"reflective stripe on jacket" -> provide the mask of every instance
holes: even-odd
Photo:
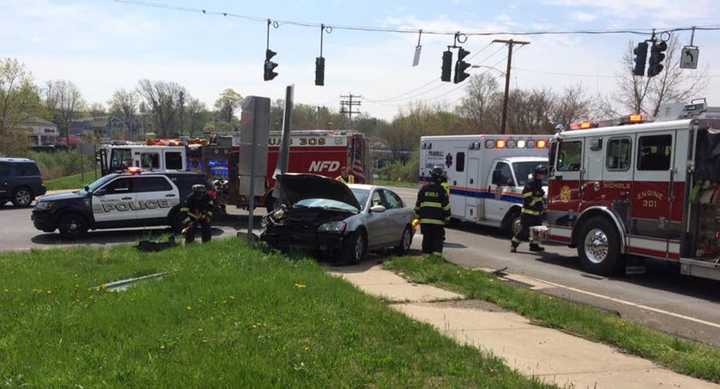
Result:
[[[336,177],[336,181],[340,181],[346,184],[354,184],[355,180],[353,174],[352,176],[351,174],[347,176],[347,179],[341,175]]]
[[[545,192],[542,187],[542,181],[538,181],[533,179],[526,184],[522,192],[523,202],[522,213],[530,215],[538,216],[543,214],[545,206],[544,201]]]
[[[431,183],[422,187],[418,193],[418,195],[415,209],[415,213],[421,224],[432,224],[443,225],[450,219],[450,208],[449,199],[447,193],[441,184],[437,183]]]

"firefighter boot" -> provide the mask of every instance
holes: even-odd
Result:
[[[533,252],[543,252],[545,251],[544,247],[543,247],[538,244],[534,242],[531,242],[529,246],[530,251]]]
[[[511,240],[511,245],[510,252],[512,253],[516,253],[517,251],[517,247],[519,246],[520,242],[520,240],[515,236],[513,236]]]

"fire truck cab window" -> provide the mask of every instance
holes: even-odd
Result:
[[[632,146],[630,139],[626,138],[614,139],[609,140],[607,149],[606,160],[606,166],[608,170],[614,170],[625,171],[629,169],[631,164]]]
[[[148,169],[160,169],[160,163],[159,153],[142,153],[140,158],[141,162],[141,168]]]
[[[581,167],[582,151],[582,142],[578,141],[564,141],[559,144],[559,147],[557,159],[557,170],[566,172],[579,171]]]
[[[458,172],[462,172],[464,171],[465,157],[465,153],[463,152],[457,152],[456,155],[455,170]]]
[[[638,148],[638,152],[637,169],[643,171],[664,171],[669,169],[671,164],[672,142],[672,135],[654,135],[650,136],[643,136],[639,137]]]
[[[165,152],[166,165],[166,169],[171,170],[182,170],[182,156],[180,152]]]
[[[132,167],[132,162],[133,162],[130,149],[111,149],[111,155],[110,170],[123,170],[129,167]]]

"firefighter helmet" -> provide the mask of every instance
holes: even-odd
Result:
[[[540,164],[535,167],[534,172],[535,175],[543,175],[547,174],[547,169],[544,165]]]
[[[195,193],[203,193],[207,192],[207,187],[204,185],[200,184],[196,184],[192,186],[192,192]]]
[[[444,169],[440,166],[435,166],[430,170],[430,175],[433,180],[440,180],[444,178],[445,177],[445,173]]]

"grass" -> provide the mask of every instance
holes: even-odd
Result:
[[[511,388],[542,387],[539,383],[520,376],[497,359],[471,347],[458,345],[427,325],[412,320],[386,306],[382,301],[364,294],[341,279],[330,277],[313,260],[290,261],[279,255],[260,252],[234,238],[186,248],[180,247],[157,253],[140,253],[132,247],[66,249],[0,254],[0,350],[0,383],[9,386],[58,387],[459,387]],[[139,284],[125,292],[102,292],[91,287],[114,280],[161,271],[175,271],[167,279]]]
[[[376,179],[373,183],[374,185],[389,186],[399,187],[410,188],[418,188],[418,184],[417,183],[402,181],[384,180],[380,179]]]
[[[715,382],[720,382],[720,350],[700,343],[680,339],[620,318],[593,308],[507,284],[484,272],[469,270],[448,262],[441,258],[432,256],[420,258],[403,257],[394,259],[384,264],[386,268],[399,272],[414,282],[433,284],[457,291],[471,298],[489,301],[509,310],[516,312],[546,326],[560,329],[588,339],[601,342],[615,346],[624,351],[656,362],[680,373]]]
[[[92,182],[96,179],[95,172],[89,171],[84,174],[84,181],[82,174],[76,174],[62,177],[45,181],[44,184],[47,188],[47,190],[56,190],[75,189],[79,189]]]

